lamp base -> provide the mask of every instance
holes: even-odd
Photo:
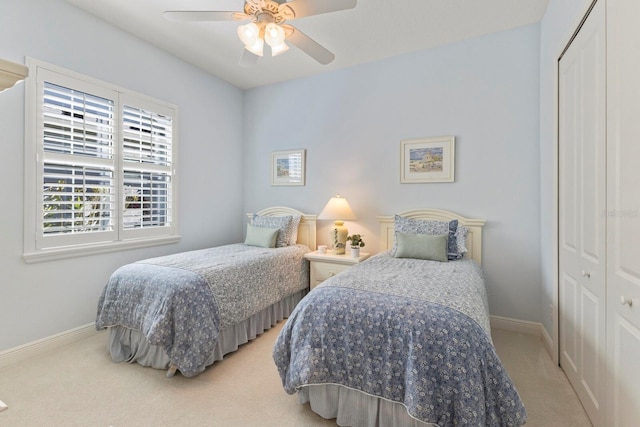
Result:
[[[330,230],[330,240],[332,243],[333,253],[338,255],[345,254],[346,242],[348,231],[346,227],[344,227],[344,221],[340,221],[336,220],[333,226]]]

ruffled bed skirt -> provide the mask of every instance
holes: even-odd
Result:
[[[426,423],[412,418],[408,413],[405,406],[399,403],[390,401],[339,385],[334,384],[307,385],[298,391],[298,401],[303,404],[309,402],[312,410],[319,415],[327,419],[336,419],[338,426],[367,427],[437,427],[436,424]]]
[[[285,298],[250,317],[247,319],[220,331],[218,341],[213,352],[207,360],[206,366],[211,366],[215,361],[222,360],[224,355],[237,350],[239,346],[253,339],[290,315],[297,304],[306,294],[308,290],[304,290]],[[159,346],[150,344],[140,331],[120,326],[110,327],[108,349],[113,361],[117,363],[125,361],[131,363],[135,362],[143,366],[148,366],[158,369],[169,369],[171,362],[166,352]]]

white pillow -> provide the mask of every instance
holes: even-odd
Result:
[[[289,237],[288,241],[288,245],[296,245],[297,242],[298,230],[301,220],[301,215],[297,215],[292,217],[292,219],[288,228],[288,233]]]
[[[458,255],[457,259],[461,259],[464,255],[468,251],[466,247],[466,240],[468,233],[469,229],[464,226],[458,226],[455,234],[457,245],[457,249]]]

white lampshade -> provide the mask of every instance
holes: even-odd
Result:
[[[331,198],[327,204],[318,216],[317,219],[326,220],[355,220],[356,218],[346,199],[339,195]]]
[[[259,26],[252,22],[245,25],[238,26],[237,33],[240,39],[245,45],[245,49],[258,56],[263,56],[263,52],[264,40],[261,38],[260,33],[261,31]]]
[[[277,56],[289,50],[289,46],[285,42],[286,35],[284,29],[279,25],[272,22],[265,26],[263,23],[257,23],[252,22],[245,25],[241,25],[237,29],[238,36],[245,46],[247,50],[258,56],[264,56],[264,44],[266,41],[272,56]]]
[[[258,56],[263,56],[263,52],[264,42],[261,38],[259,38],[251,45],[245,45],[245,49],[246,49],[254,54]]]
[[[260,37],[260,28],[254,23],[252,22],[245,25],[238,26],[237,33],[241,41],[247,46],[253,46]]]
[[[348,234],[348,230],[344,225],[344,220],[355,220],[356,218],[346,199],[338,195],[336,197],[332,197],[316,219],[323,220],[334,220],[334,224],[329,233],[330,239],[335,254],[345,254],[346,238]]]
[[[276,56],[281,54],[289,50],[289,46],[285,43],[283,42],[280,44],[275,46],[271,46],[272,56]]]
[[[285,33],[282,27],[274,23],[270,23],[266,25],[264,36],[265,41],[269,44],[272,48],[276,46],[282,45],[285,39]]]

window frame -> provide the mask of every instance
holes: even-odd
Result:
[[[23,259],[28,263],[59,259],[174,243],[180,240],[178,232],[178,176],[177,172],[178,154],[178,109],[175,105],[32,58],[27,58],[26,62],[31,74],[25,81],[24,208],[24,246]],[[42,101],[44,81],[57,85],[112,100],[114,107],[114,143],[113,148],[114,192],[114,229],[110,231],[91,232],[66,235],[43,236],[43,185],[44,159],[43,140],[44,136]],[[157,227],[129,229],[124,228],[124,210],[125,206],[123,144],[123,113],[124,105],[151,111],[171,118],[171,148],[170,167],[164,167],[164,173],[170,177],[171,198],[167,209],[170,213],[170,225]]]

